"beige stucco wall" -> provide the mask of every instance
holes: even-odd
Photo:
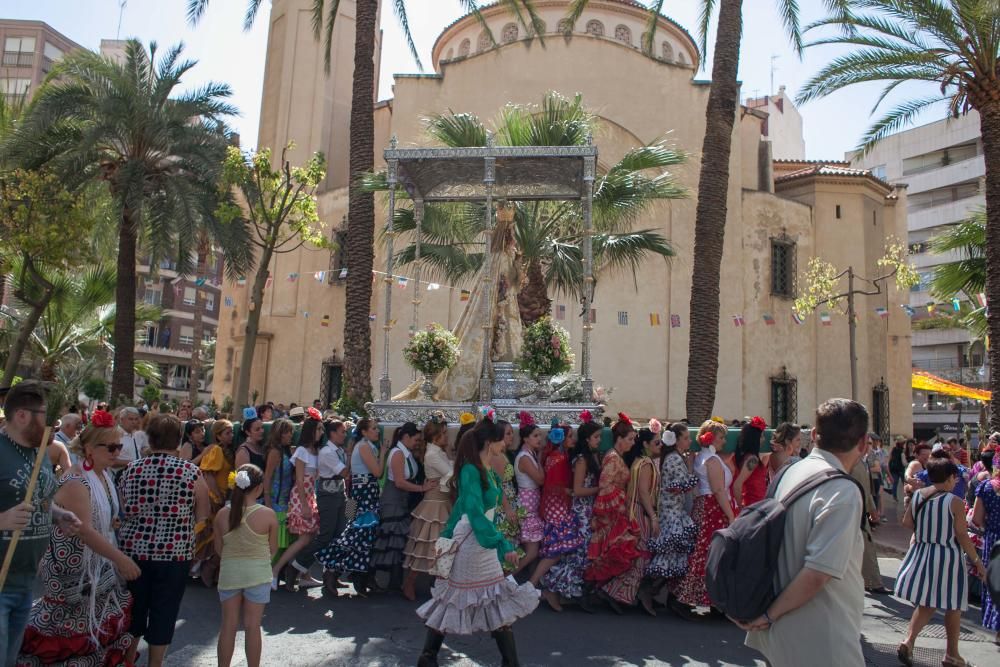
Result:
[[[684,417],[690,324],[689,297],[692,276],[696,190],[708,87],[692,81],[694,70],[651,59],[612,40],[575,37],[571,40],[548,39],[544,49],[518,42],[459,61],[445,62],[439,75],[396,78],[392,103],[376,110],[376,164],[381,167],[381,150],[395,134],[401,146],[428,145],[421,118],[451,109],[491,119],[506,103],[537,104],[550,89],[568,96],[578,93],[601,120],[595,136],[602,169],[612,164],[631,148],[664,137],[691,154],[688,163],[676,171],[678,180],[690,189],[690,199],[659,204],[636,226],[659,229],[673,244],[677,254],[668,262],[651,258],[636,277],[599,275],[594,303],[598,315],[593,334],[593,375],[597,386],[614,389],[608,407],[641,416]],[[850,392],[845,382],[847,334],[844,322],[821,328],[816,318],[802,326],[792,323],[789,302],[770,295],[770,238],[784,231],[797,239],[800,269],[817,248],[836,247],[829,259],[862,262],[875,238],[861,222],[867,205],[885,218],[881,196],[849,183],[831,188],[857,188],[848,198],[858,221],[832,227],[812,205],[823,206],[825,194],[804,183],[783,197],[757,191],[760,117],[740,111],[734,136],[722,280],[720,331],[720,368],[715,412],[729,417],[770,413],[769,377],[785,367],[799,379],[799,417],[809,422],[817,400]],[[318,393],[322,360],[342,350],[343,287],[315,282],[311,273],[328,268],[329,253],[303,251],[278,259],[273,287],[265,297],[262,329],[272,335],[265,357],[255,360],[254,387],[276,402],[311,401]],[[909,358],[887,347],[885,333],[866,326],[864,332],[862,398],[870,394],[869,376],[888,374],[887,381],[908,380]],[[400,355],[412,320],[413,279],[405,290],[393,286],[390,372],[396,393],[414,376]],[[447,285],[446,279],[424,275],[444,285],[440,290],[422,292],[419,327],[431,322],[455,325],[462,311],[459,290],[470,285]],[[384,286],[379,275],[373,298],[373,386],[382,372],[382,327],[384,323]],[[333,187],[320,194],[322,219],[337,227],[346,212],[346,189]],[[580,307],[563,296],[553,295],[553,306],[566,305],[565,321],[579,357]],[[239,337],[220,335],[220,367],[230,346],[238,353]],[[384,271],[385,251],[379,246],[375,267]],[[380,203],[376,228],[384,227],[387,212]],[[231,390],[232,382],[217,382],[219,398]],[[246,305],[237,298],[235,323],[243,317]],[[743,314],[748,326],[734,327],[733,314]],[[886,370],[887,358],[905,369],[899,373]],[[395,272],[413,278],[417,270],[411,265]],[[670,328],[670,314],[680,315],[681,328]],[[618,312],[628,312],[629,326],[619,326]],[[773,313],[777,324],[766,327],[761,316]],[[650,326],[649,314],[660,314],[661,326]],[[293,271],[302,276],[293,284],[283,278]],[[331,315],[330,327],[319,326],[323,314]],[[239,295],[240,289],[228,284],[226,294]],[[613,11],[616,3],[602,3],[602,11]],[[303,134],[316,135],[303,120]],[[349,96],[350,84],[343,84],[341,95]]]

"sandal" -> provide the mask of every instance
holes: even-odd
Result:
[[[907,667],[912,667],[913,663],[912,656],[912,652],[909,646],[905,643],[901,643],[897,649],[897,658],[901,664]]]
[[[942,667],[976,667],[961,657],[953,657],[946,654],[944,659],[942,661]]]

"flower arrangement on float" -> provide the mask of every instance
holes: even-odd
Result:
[[[551,317],[546,316],[534,322],[524,330],[521,356],[519,360],[519,366],[541,384],[543,392],[547,394],[547,388],[551,377],[573,369],[574,357],[570,345],[568,332],[552,321]]]
[[[454,366],[457,362],[460,354],[458,338],[450,331],[437,323],[431,323],[427,328],[412,335],[409,342],[403,350],[404,360],[413,368],[424,375],[425,380],[422,389],[427,399],[432,399],[436,389],[432,383],[432,377]]]

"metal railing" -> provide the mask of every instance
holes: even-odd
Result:
[[[35,54],[32,52],[6,51],[3,53],[2,64],[6,67],[23,67],[27,68],[33,66]]]

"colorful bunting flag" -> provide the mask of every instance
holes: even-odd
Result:
[[[878,316],[883,319],[888,319],[889,315],[888,309],[881,307],[875,307],[875,311]]]
[[[308,319],[309,317],[309,311],[302,311],[303,315],[304,318]]]
[[[670,324],[671,328],[677,328],[681,327],[681,318],[679,314],[671,314],[670,319]]]
[[[265,288],[270,288],[272,284],[273,280],[269,273],[265,283]]]
[[[343,280],[347,278],[348,273],[348,269],[346,268],[342,268],[339,274],[339,279]]]
[[[324,315],[321,320],[321,326],[324,327],[329,327],[330,323],[330,316],[328,315]]]
[[[558,304],[556,307],[556,320],[565,320],[566,314],[566,306],[563,304]]]
[[[469,301],[471,294],[472,293],[468,290],[462,289],[460,293],[460,301],[464,302]]]
[[[319,282],[324,282],[325,280],[326,275],[326,271],[318,271],[314,273],[314,279]]]
[[[376,321],[377,317],[375,313],[370,313],[369,318],[370,321],[372,322]]]
[[[805,323],[805,319],[797,314],[798,313],[793,310],[791,314],[793,322],[798,325],[801,325]]]
[[[901,304],[901,306],[907,316],[912,318],[915,314],[915,309],[910,306],[906,304]]]
[[[397,284],[399,288],[404,289],[407,287],[409,280],[407,277],[399,276],[397,279]]]
[[[440,284],[436,283],[428,283],[427,288],[428,291],[435,290],[439,290],[440,288]]]
[[[928,302],[926,305],[927,310],[929,314],[933,314],[934,310],[935,310],[936,304],[933,302]]]
[[[649,313],[650,323],[651,326],[657,327],[661,325],[660,314],[658,313]]]
[[[298,280],[299,274],[296,272],[291,272],[293,273],[289,273],[287,278],[288,282],[294,282]]]
[[[985,293],[977,293],[976,297],[980,307],[985,308],[987,305],[987,299]]]
[[[739,327],[745,326],[745,321],[742,315],[734,314],[733,318],[734,326]]]
[[[775,318],[770,314],[766,313],[762,315],[764,321],[767,326],[772,326],[776,324]]]
[[[237,285],[240,286],[244,286],[248,283],[247,282],[246,278],[241,278],[237,279]]]
[[[832,326],[832,319],[829,313],[824,311],[820,315],[820,319],[823,326]]]
[[[953,310],[958,313],[961,309],[960,301],[957,297],[952,300]]]

